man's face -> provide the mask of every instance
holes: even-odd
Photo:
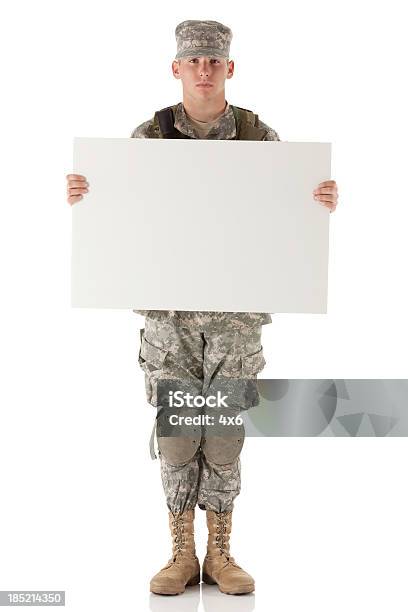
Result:
[[[181,79],[184,93],[189,95],[198,100],[212,99],[225,90],[225,80],[233,77],[234,67],[234,61],[223,58],[202,56],[198,57],[188,57],[173,61],[172,66],[174,78]]]

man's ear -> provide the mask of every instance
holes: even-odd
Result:
[[[173,60],[172,65],[172,69],[173,75],[176,79],[180,79],[181,77],[179,69],[179,63],[177,60]]]
[[[234,62],[233,60],[229,60],[228,65],[228,72],[226,78],[228,79],[232,78],[232,77],[234,73]]]

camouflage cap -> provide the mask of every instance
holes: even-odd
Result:
[[[204,20],[185,20],[176,26],[175,33],[177,44],[177,53],[175,59],[188,57],[211,56],[229,58],[230,44],[232,37],[232,32],[230,28],[216,21]]]

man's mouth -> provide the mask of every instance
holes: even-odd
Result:
[[[197,87],[212,87],[212,84],[210,83],[201,83],[197,84]]]

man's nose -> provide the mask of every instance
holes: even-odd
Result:
[[[210,65],[209,63],[205,63],[203,62],[199,67],[200,75],[203,76],[208,76],[210,72]]]

